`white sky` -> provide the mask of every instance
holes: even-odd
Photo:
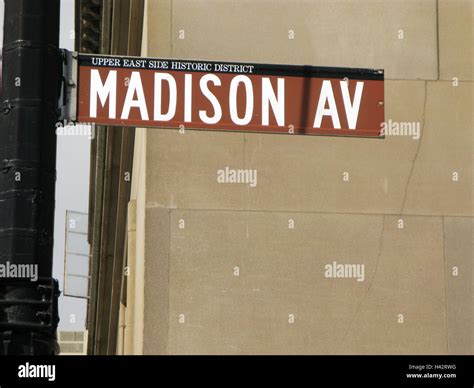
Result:
[[[54,276],[59,280],[61,290],[63,289],[64,253],[65,221],[65,210],[72,210],[87,213],[88,209],[90,150],[90,140],[85,136],[58,136],[57,157],[57,175],[56,198],[55,229],[54,264],[53,268]],[[60,319],[59,330],[83,330],[85,326],[86,300],[62,296],[59,301]],[[60,47],[65,49],[74,50],[74,0],[61,0],[60,33]]]

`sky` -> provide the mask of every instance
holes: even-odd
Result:
[[[62,289],[64,265],[65,226],[65,216],[66,210],[71,210],[86,213],[88,212],[89,178],[90,156],[90,141],[87,136],[78,135],[58,136],[57,157],[57,174],[56,197],[55,228],[54,263],[53,270],[54,277],[59,280],[61,289]],[[62,296],[59,301],[60,319],[59,330],[81,330],[85,329],[86,300]],[[60,33],[60,48],[74,50],[74,0],[61,0]]]
[[[65,215],[67,210],[88,213],[90,146],[90,141],[87,136],[81,135],[57,136],[57,164],[56,199],[53,270],[53,275],[59,282],[61,291],[63,288],[63,282],[65,242]],[[86,306],[86,300],[61,295],[59,302],[60,317],[59,330],[84,330],[85,326]],[[74,0],[61,0],[60,33],[60,48],[74,50]],[[3,27],[4,5],[3,0],[0,4],[0,41],[3,45]]]

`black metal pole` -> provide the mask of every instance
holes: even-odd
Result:
[[[56,338],[56,331],[58,322],[57,299],[59,294],[57,281],[52,278],[55,187],[56,173],[56,143],[55,124],[58,119],[58,101],[61,85],[62,64],[59,49],[59,0],[5,0],[2,83],[0,123],[0,270],[0,318],[0,354],[24,354],[28,355],[55,354],[59,351]],[[38,279],[32,278],[36,267]]]

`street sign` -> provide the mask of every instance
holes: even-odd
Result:
[[[69,107],[69,119],[81,122],[108,125],[196,129],[201,130],[234,131],[315,135],[331,135],[365,137],[381,137],[380,131],[384,118],[384,77],[383,70],[221,62],[73,54],[75,66],[69,73],[73,75],[72,84],[77,86],[70,101],[74,106]]]

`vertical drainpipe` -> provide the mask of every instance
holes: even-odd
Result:
[[[45,355],[57,354],[59,350],[56,337],[58,319],[58,283],[52,276],[56,165],[56,143],[55,124],[58,119],[58,100],[61,87],[62,57],[58,49],[60,0],[5,0],[2,87],[0,121],[0,265],[4,268],[23,268],[26,274],[32,275],[36,267],[38,277],[36,281],[30,277],[14,277],[11,272],[0,278],[0,354]]]

